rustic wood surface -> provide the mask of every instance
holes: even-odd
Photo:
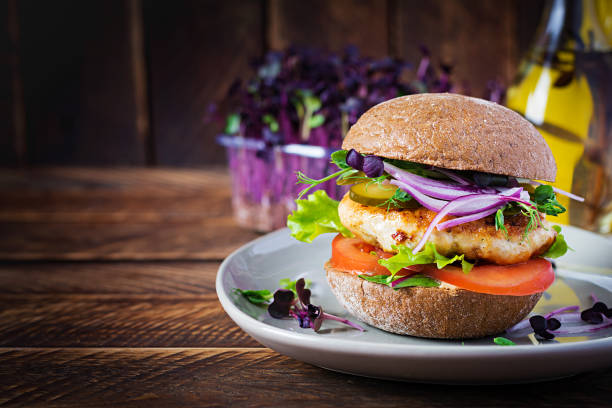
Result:
[[[0,171],[0,406],[81,407],[106,406],[397,406],[426,407],[473,406],[608,407],[612,392],[612,369],[545,383],[502,386],[448,386],[381,381],[327,371],[280,355],[262,346],[245,334],[225,314],[215,296],[214,279],[221,260],[231,251],[258,235],[231,224],[229,179],[224,170],[65,169],[55,168],[26,171]]]
[[[35,164],[43,163],[50,164],[66,163],[99,165],[116,164],[145,164],[145,141],[138,132],[137,123],[139,109],[134,95],[135,83],[132,56],[141,52],[131,48],[130,29],[131,23],[129,1],[117,0],[95,0],[84,2],[77,0],[64,0],[55,2],[17,1],[19,39],[15,51],[19,53],[20,85],[23,89],[23,108],[27,117],[25,133],[27,145],[26,154],[28,163]]]
[[[248,62],[269,50],[277,50],[293,44],[340,52],[348,45],[358,45],[363,55],[400,57],[416,65],[420,59],[419,44],[431,48],[434,64],[451,63],[455,68],[453,77],[457,83],[470,82],[474,95],[481,96],[488,80],[498,78],[509,84],[523,54],[531,44],[544,0],[498,2],[486,0],[319,0],[306,2],[291,0],[181,0],[172,2],[151,0],[60,0],[52,1],[20,0],[0,0],[0,166],[31,165],[157,165],[199,166],[224,162],[223,149],[213,141],[223,126],[205,121],[210,103],[221,100],[231,84],[238,76],[246,81],[255,75]]]

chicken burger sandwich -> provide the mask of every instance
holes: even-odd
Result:
[[[341,149],[330,156],[339,171],[321,180],[314,180],[299,172],[298,179],[309,186],[302,191],[301,198],[324,182],[335,179],[338,184],[350,185],[350,189],[340,202],[333,200],[321,189],[297,201],[297,209],[288,218],[288,225],[297,240],[309,242],[322,233],[338,233],[332,243],[332,256],[325,265],[329,285],[341,304],[353,315],[371,325],[390,332],[421,337],[467,339],[499,333],[525,318],[554,280],[554,272],[549,259],[565,254],[567,246],[558,226],[550,224],[547,218],[566,211],[556,198],[556,193],[578,198],[535,180],[554,181],[556,173],[555,160],[546,142],[533,126],[518,114],[500,105],[483,100],[454,94],[420,94],[395,98],[371,108],[349,129]]]

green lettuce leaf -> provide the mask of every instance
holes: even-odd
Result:
[[[502,346],[512,346],[516,345],[516,343],[506,338],[502,337],[495,337],[493,340],[495,344]]]
[[[273,294],[268,290],[243,290],[238,288],[234,288],[235,293],[243,296],[250,302],[257,305],[267,304],[269,300],[273,298]]]
[[[290,229],[293,237],[300,241],[311,243],[318,235],[326,233],[340,233],[346,237],[353,237],[352,233],[345,227],[341,223],[338,214],[338,208],[339,202],[330,198],[324,190],[319,190],[309,195],[307,199],[300,200],[296,200],[297,208],[287,219],[287,225]]]
[[[377,275],[373,276],[367,275],[357,275],[361,278],[368,281],[375,283],[387,285],[390,283],[390,279],[389,281],[390,276],[388,275]]]
[[[412,250],[404,245],[393,246],[393,249],[397,251],[397,254],[387,259],[382,259],[378,262],[387,268],[392,273],[392,277],[400,270],[406,267],[414,265],[435,263],[440,270],[444,267],[457,261],[461,261],[463,272],[468,273],[474,265],[464,259],[464,255],[457,255],[451,258],[446,257],[442,255],[436,250],[435,246],[432,242],[428,242],[422,250],[416,254],[413,254]]]
[[[398,289],[404,287],[436,287],[440,286],[440,282],[432,278],[420,274],[416,274],[404,280],[395,286],[394,289]],[[368,281],[380,284],[389,285],[395,280],[389,275],[378,275],[374,276],[362,275],[357,275],[361,278]]]
[[[560,257],[566,253],[569,248],[566,242],[564,237],[561,233],[561,227],[557,225],[553,225],[552,227],[557,233],[556,239],[552,245],[547,252],[542,255],[542,257],[552,258],[556,258]]]
[[[412,276],[409,278],[404,280],[395,286],[394,285],[394,289],[398,289],[404,287],[436,287],[440,286],[440,282],[430,277],[423,275],[418,274]]]

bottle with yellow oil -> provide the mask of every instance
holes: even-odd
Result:
[[[569,211],[559,216],[559,222],[608,233],[612,231],[612,49],[610,41],[600,24],[612,10],[599,0],[548,0],[534,45],[521,65],[516,79],[508,90],[506,103],[508,107],[522,114],[537,127],[550,146],[556,159],[558,168],[555,186],[586,198],[584,204],[559,195],[559,200]]]

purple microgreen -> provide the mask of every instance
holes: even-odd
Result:
[[[306,289],[305,286],[306,284],[304,279],[300,278],[296,283],[295,286],[298,297],[302,305],[306,305],[310,304],[310,299],[311,293],[310,289]]]
[[[294,293],[290,290],[282,289],[278,289],[274,294],[274,301],[268,306],[268,311],[271,316],[275,318],[279,318],[288,317],[290,314],[290,310],[292,306],[294,298]]]
[[[561,327],[561,323],[558,319],[554,318],[548,318],[550,319],[546,319],[546,329],[551,331],[559,329]]]
[[[346,164],[352,168],[358,170],[363,170],[364,162],[364,157],[359,153],[353,149],[350,149],[346,155]]]
[[[326,313],[322,313],[322,316],[326,319],[337,321],[347,325],[356,329],[363,332],[365,329],[359,325],[356,324],[352,322],[347,319],[341,318],[337,316],[330,314]]]
[[[541,338],[549,340],[554,338],[557,335],[569,335],[583,333],[590,333],[612,327],[612,309],[608,308],[606,304],[600,301],[593,294],[591,296],[595,302],[592,307],[579,312],[579,306],[576,305],[563,307],[555,310],[543,316],[535,315],[518,323],[514,326],[506,330],[507,333],[513,335],[531,326],[534,333]],[[566,328],[565,325],[571,325]]]
[[[606,304],[598,300],[591,308],[586,310],[582,311],[581,315],[581,319],[586,322],[590,324],[601,324],[604,319],[604,315],[607,319],[612,317],[612,309],[608,308]]]
[[[324,313],[322,307],[313,305],[309,303],[307,309],[308,314],[311,324],[311,326],[316,333],[320,328],[324,319]]]
[[[297,320],[299,327],[319,331],[324,320],[332,320],[340,322],[358,330],[365,331],[362,327],[345,319],[323,312],[323,307],[311,304],[311,290],[305,287],[311,284],[311,281],[301,278],[295,281],[288,279],[281,279],[279,283],[284,288],[276,290],[273,295],[267,290],[262,290],[256,291],[248,290],[234,289],[235,293],[245,296],[250,302],[260,305],[267,304],[268,300],[273,298],[273,302],[268,305],[268,311],[271,317],[281,319],[291,317]]]
[[[607,306],[602,302],[596,302],[592,307],[593,310],[595,311],[603,314],[608,313],[609,310]]]
[[[363,160],[363,171],[367,177],[374,178],[382,176],[384,170],[384,166],[382,158],[372,155],[368,155]]]
[[[612,320],[605,319],[605,321],[599,324],[595,325],[589,325],[585,327],[573,327],[561,330],[554,331],[554,334],[559,335],[568,335],[586,333],[592,333],[608,328],[612,327]]]
[[[556,336],[548,331],[547,332],[548,326],[548,320],[543,316],[539,315],[535,315],[531,317],[530,316],[529,321],[534,332],[538,336],[544,339],[549,340],[553,339]],[[550,319],[555,321],[550,325],[553,327],[560,328],[560,322],[556,319],[552,318]]]
[[[506,330],[506,333],[510,334],[514,334],[530,327],[530,324],[529,319],[525,319],[510,328]]]
[[[535,315],[531,317],[530,316],[529,321],[531,326],[534,331],[541,331],[546,329],[546,320],[543,316],[539,315]]]
[[[286,278],[285,279],[281,279],[279,282],[280,288],[285,289],[291,290],[297,298],[298,295],[298,291],[297,293],[296,287],[298,280],[293,280]],[[305,281],[304,279],[304,287],[308,287],[312,283],[310,280],[306,279]]]
[[[570,306],[568,306],[560,308],[548,313],[544,317],[547,319],[556,315],[569,311],[578,311],[580,306],[574,305]]]
[[[597,312],[592,309],[588,309],[581,312],[581,319],[586,322],[590,324],[599,324],[603,322],[603,318],[602,314]]]
[[[426,92],[443,92],[455,89],[450,79],[451,67],[434,65],[430,53],[424,53],[417,70],[404,60],[389,57],[375,59],[359,55],[354,49],[347,48],[343,53],[327,53],[303,47],[292,46],[282,51],[270,51],[262,57],[253,59],[251,77],[244,81],[234,81],[223,101],[211,107],[209,115],[221,123],[230,115],[234,115],[228,120],[227,133],[251,139],[262,139],[264,128],[280,135],[279,144],[287,144],[303,142],[326,147],[339,146],[348,130],[364,112],[373,106],[397,96]],[[411,83],[405,80],[409,75],[404,75],[408,69],[415,71],[418,81]]]

